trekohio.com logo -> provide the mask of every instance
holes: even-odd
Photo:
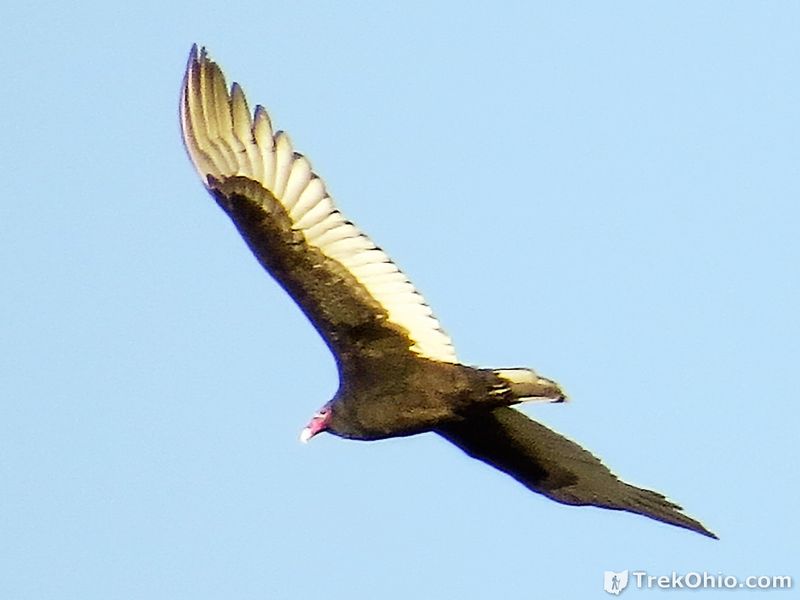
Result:
[[[753,575],[741,577],[719,573],[714,574],[706,571],[693,571],[685,573],[678,573],[674,571],[669,575],[651,575],[644,571],[633,571],[625,570],[620,572],[610,571],[604,571],[603,589],[609,594],[618,595],[630,586],[639,589],[665,589],[674,590],[687,589],[692,590],[707,589],[787,590],[792,589],[793,581],[792,577],[787,575]]]

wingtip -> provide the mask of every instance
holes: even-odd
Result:
[[[633,495],[628,498],[633,501],[627,505],[623,504],[616,508],[640,514],[667,524],[683,528],[713,539],[720,539],[717,535],[708,529],[698,520],[688,515],[681,506],[672,501],[662,494],[625,483],[627,487],[633,491]]]
[[[186,89],[188,85],[191,74],[194,71],[199,67],[200,61],[198,57],[199,53],[205,50],[204,49],[199,52],[197,43],[193,43],[187,59],[183,83],[183,92],[186,93]]]
[[[193,43],[190,50],[188,60],[188,65],[194,64],[201,65],[204,63],[211,62],[207,48],[207,47]]]
[[[663,521],[670,525],[676,525],[715,540],[719,540],[719,537],[713,532],[708,529],[699,521],[685,514],[682,508],[678,507],[676,509],[682,518],[671,521]]]
[[[198,64],[200,51],[197,43],[193,43],[188,56],[187,63],[187,72],[193,65]]]
[[[693,519],[690,519],[691,523],[689,524],[683,524],[667,522],[667,524],[674,525],[678,525],[678,526],[688,530],[699,534],[705,537],[716,540],[720,539],[715,533],[709,530],[699,522]]]
[[[716,540],[720,540],[719,536],[715,533],[706,528],[700,523],[700,528],[694,530],[697,532],[707,537]]]

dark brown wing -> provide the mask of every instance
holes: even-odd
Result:
[[[571,505],[591,505],[614,510],[622,510],[642,515],[673,525],[689,529],[713,538],[717,537],[700,523],[682,513],[681,507],[671,502],[659,493],[636,487],[621,481],[597,458],[577,444],[539,424],[515,409],[501,408],[492,412],[441,428],[437,432],[470,455],[510,475],[534,492],[541,493],[558,502]]]
[[[348,352],[360,352],[350,344],[355,340],[379,352],[382,345],[392,351],[406,351],[432,360],[457,363],[453,345],[419,293],[391,259],[339,212],[306,158],[294,152],[287,134],[274,132],[267,112],[259,105],[251,117],[242,89],[235,83],[229,91],[221,70],[204,52],[193,48],[188,62],[180,103],[182,133],[187,150],[204,184],[233,221],[258,259],[293,297],[340,360]]]

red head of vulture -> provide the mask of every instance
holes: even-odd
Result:
[[[469,455],[509,474],[531,490],[566,504],[596,506],[635,513],[716,538],[704,525],[682,513],[681,508],[660,494],[622,482],[589,452],[510,407],[525,401],[564,402],[565,396],[558,384],[527,368],[481,369],[460,363],[453,345],[419,292],[384,252],[340,213],[307,159],[295,151],[286,133],[274,131],[268,113],[260,105],[251,113],[242,90],[235,82],[229,90],[221,69],[194,46],[189,58],[180,101],[180,117],[185,147],[205,187],[234,224],[260,263],[293,298],[331,349],[337,364],[341,384],[336,395],[317,412],[300,436],[303,442],[322,432],[357,440],[374,440],[433,431],[464,450]]]

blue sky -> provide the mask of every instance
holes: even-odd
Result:
[[[693,571],[738,575],[798,575],[797,373],[799,350],[800,48],[800,8],[794,2],[436,3],[198,2],[4,5],[0,10],[4,195],[0,207],[0,548],[0,597],[9,599],[208,598],[602,598],[603,570],[644,570],[654,575]],[[632,515],[559,505],[535,495],[432,435],[367,444],[320,436],[306,447],[296,441],[300,430],[337,387],[334,365],[324,345],[293,304],[257,264],[225,217],[203,190],[180,144],[176,99],[190,44],[203,43],[254,103],[262,103],[324,178],[341,209],[390,254],[424,293],[467,363],[488,366],[530,366],[562,383],[574,402],[525,410],[593,451],[625,479],[666,493],[721,536],[718,542]]]

